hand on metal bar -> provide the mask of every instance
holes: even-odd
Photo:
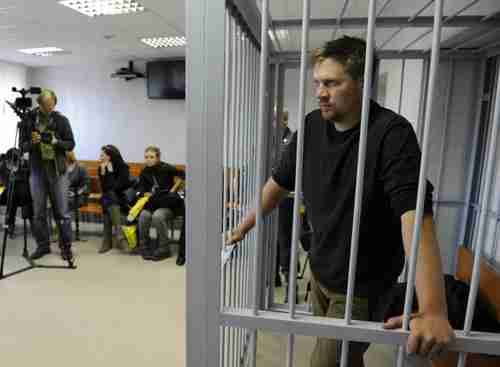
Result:
[[[231,246],[237,244],[242,241],[243,241],[246,236],[246,233],[245,233],[238,227],[227,233],[226,234],[225,242],[226,246]]]
[[[441,356],[445,352],[446,348],[452,341],[453,332],[447,318],[440,314],[430,314],[421,312],[412,314],[410,325],[411,334],[408,339],[407,346],[407,354],[412,355],[417,354],[423,357],[426,357],[432,360]],[[384,329],[400,329],[403,325],[403,315],[397,317],[391,318],[384,323]]]

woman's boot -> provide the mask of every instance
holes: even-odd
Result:
[[[104,231],[103,235],[103,239],[101,247],[98,252],[100,254],[106,253],[112,249],[112,225],[111,220],[109,214],[105,213],[103,219]]]

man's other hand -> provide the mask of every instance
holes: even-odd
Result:
[[[41,136],[39,132],[35,131],[33,132],[32,133],[32,144],[36,144],[35,145],[40,143],[41,141]]]

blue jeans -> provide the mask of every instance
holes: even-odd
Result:
[[[49,227],[47,217],[47,199],[50,199],[53,214],[59,229],[60,237],[62,246],[71,246],[72,229],[71,226],[71,216],[68,207],[68,201],[67,194],[69,186],[69,181],[65,175],[57,176],[49,176],[44,169],[32,169],[30,180],[30,186],[33,203],[34,216],[33,225],[33,233],[39,247],[50,247],[49,236]]]

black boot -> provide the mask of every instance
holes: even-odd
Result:
[[[179,254],[176,261],[176,265],[181,266],[183,266],[185,264],[186,260],[184,255]]]
[[[73,260],[73,254],[72,252],[71,245],[62,245],[61,248],[61,256],[62,260],[67,261],[69,262]]]
[[[281,277],[278,271],[276,271],[275,276],[275,287],[278,288],[282,287],[282,282]]]
[[[38,246],[36,250],[30,256],[30,260],[37,260],[51,253],[50,247],[46,246]]]
[[[155,261],[160,261],[169,258],[171,255],[170,249],[168,245],[160,245],[162,246],[158,246],[154,252],[152,254],[150,260]]]
[[[144,260],[153,260],[154,254],[157,248],[157,244],[156,240],[147,240],[145,244],[143,249],[142,254],[141,254]]]

